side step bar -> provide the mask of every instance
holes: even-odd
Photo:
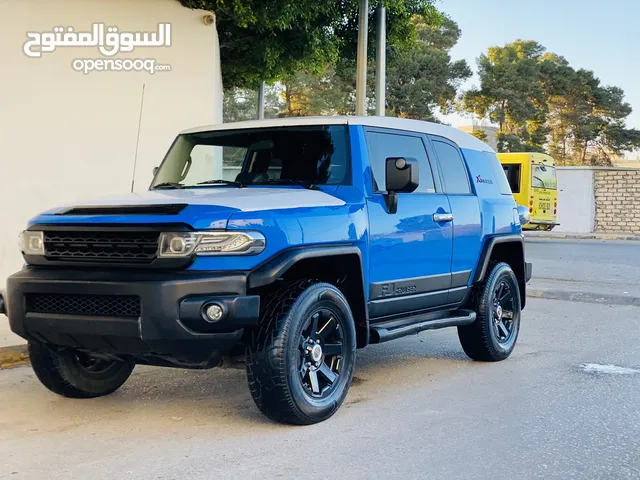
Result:
[[[418,315],[406,318],[406,323],[401,323],[396,319],[392,321],[375,324],[372,324],[370,328],[371,336],[371,343],[382,343],[426,330],[431,329],[437,329],[456,326],[468,325],[474,322],[476,318],[476,312],[469,310],[459,310],[445,313],[444,316],[434,318],[433,313],[429,314]]]

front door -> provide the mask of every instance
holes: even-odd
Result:
[[[445,305],[451,284],[452,234],[452,224],[449,218],[451,212],[448,199],[441,189],[438,172],[431,164],[427,151],[430,146],[424,136],[396,130],[366,129],[366,137],[374,183],[374,196],[368,199],[370,234],[370,293],[369,314],[373,318]],[[415,158],[419,164],[419,186],[415,192],[398,194],[397,214],[389,214],[385,202],[385,161],[391,157]]]

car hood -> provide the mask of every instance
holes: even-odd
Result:
[[[172,190],[160,190],[105,197],[89,201],[82,201],[56,208],[44,214],[58,214],[75,207],[86,207],[141,206],[182,204],[206,207],[208,211],[225,211],[229,214],[240,211],[244,212],[287,209],[305,207],[340,206],[345,205],[344,201],[320,190],[311,190],[297,187],[287,188],[238,188],[215,187],[207,188]]]

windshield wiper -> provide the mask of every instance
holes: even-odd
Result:
[[[534,175],[535,176],[531,176],[536,179],[541,183],[542,187],[542,188],[546,188],[544,181],[539,177],[538,177]]]
[[[184,184],[176,182],[165,182],[154,186],[153,188],[154,190],[159,189],[183,189],[187,187]]]
[[[234,181],[231,181],[219,179],[214,179],[216,180],[210,180],[202,182],[197,183],[198,186],[205,185],[226,185],[235,186],[239,188],[243,188],[245,185],[242,183]]]
[[[320,188],[314,184],[310,182],[302,180],[292,179],[271,179],[266,181],[253,183],[255,185],[265,184],[276,185],[297,185],[302,186],[308,189],[315,190],[320,190]]]

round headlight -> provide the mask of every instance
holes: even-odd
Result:
[[[183,254],[187,251],[187,243],[184,237],[173,237],[169,243],[169,249],[170,253],[178,255]]]

